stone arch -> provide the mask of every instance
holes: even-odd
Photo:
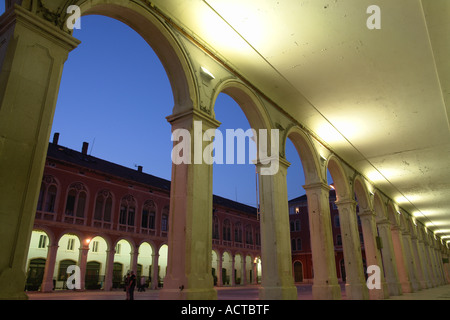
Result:
[[[89,247],[91,247],[91,244],[94,239],[98,237],[98,238],[102,238],[106,243],[106,250],[111,250],[112,246],[112,242],[111,237],[107,234],[101,232],[98,232],[91,234],[89,237],[90,240]]]
[[[363,180],[361,176],[357,175],[354,180],[353,185],[354,187],[354,191],[356,195],[360,209],[365,210],[369,210],[371,207],[371,203],[369,193],[367,189],[367,187]]]
[[[374,198],[373,205],[376,217],[377,222],[383,221],[384,220],[388,218],[387,215],[387,210],[386,206],[383,201],[381,195],[378,191],[375,190],[374,194]]]
[[[350,182],[340,161],[336,156],[332,155],[332,156],[328,158],[327,167],[333,179],[334,185],[336,191],[336,195],[337,201],[345,199],[352,199],[354,198],[351,192],[352,189],[350,185]]]
[[[79,0],[72,3],[80,7],[81,15],[103,15],[117,20],[123,22],[139,34],[151,47],[161,62],[166,72],[171,85],[175,104],[172,113],[175,114],[190,110],[198,106],[198,99],[195,88],[195,82],[192,69],[182,46],[179,42],[162,16],[158,15],[150,6],[141,5],[132,1],[110,0],[101,0],[89,1]],[[63,27],[67,30],[65,23]]]
[[[390,222],[393,227],[398,227],[399,225],[399,219],[398,215],[399,215],[395,206],[391,201],[389,201],[387,207],[387,215]]]
[[[286,147],[286,143],[288,138],[292,141],[300,157],[305,177],[305,184],[308,185],[321,182],[325,179],[324,178],[321,168],[319,159],[319,155],[310,138],[302,129],[296,126],[292,126],[287,132],[282,145],[283,147],[283,154]]]
[[[256,130],[261,129],[271,129],[272,127],[271,121],[264,107],[263,103],[257,95],[249,88],[244,84],[235,80],[226,80],[218,85],[215,90],[215,95],[212,101],[213,104],[210,110],[214,110],[214,106],[218,96],[220,93],[224,93],[230,96],[239,106],[245,115],[250,127]]]
[[[48,246],[55,245],[57,245],[57,240],[55,235],[51,228],[47,226],[43,225],[38,225],[33,228],[33,233],[34,231],[38,232],[42,232],[46,234],[48,238]]]
[[[399,224],[400,228],[403,232],[408,231],[409,233],[409,227],[407,223],[406,215],[405,213],[400,211],[401,213],[399,217]]]

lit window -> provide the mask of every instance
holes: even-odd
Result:
[[[68,241],[67,246],[67,250],[70,251],[74,251],[74,247],[75,239],[73,238],[69,238]]]
[[[47,236],[45,235],[40,235],[39,244],[38,243],[38,248],[45,248],[47,240]]]

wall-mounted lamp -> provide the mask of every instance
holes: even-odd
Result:
[[[211,80],[215,79],[214,75],[207,69],[206,68],[202,66],[200,72],[201,70],[201,74],[209,80]]]

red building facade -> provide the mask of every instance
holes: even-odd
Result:
[[[308,208],[306,194],[289,201],[290,228],[291,234],[291,245],[293,266],[294,280],[296,283],[301,282],[312,282],[313,278],[313,269],[310,239]],[[337,276],[340,281],[345,281],[346,277],[345,272],[344,258],[339,218],[339,214],[336,204],[336,195],[334,189],[331,189],[329,194],[330,214],[332,225],[332,229]],[[364,246],[360,219],[357,215],[359,233],[361,242],[361,250],[364,268],[366,270],[366,264],[364,256]],[[356,213],[359,211],[357,206]]]
[[[57,145],[57,136],[53,143],[49,143],[48,151],[34,225],[33,234],[39,232],[39,237],[31,241],[27,267],[28,271],[27,289],[48,291],[64,286],[59,284],[65,275],[65,268],[71,263],[81,267],[82,288],[102,288],[107,290],[120,286],[121,279],[128,270],[134,270],[139,276],[144,278],[147,287],[156,288],[162,285],[167,261],[163,263],[160,249],[167,245],[170,187],[169,181],[144,173],[142,166],[134,170],[87,155],[88,144],[84,144],[81,152]],[[216,196],[213,197],[213,253],[212,270],[216,285],[243,285],[257,282],[260,278],[260,231],[255,208]],[[119,261],[118,254],[124,241],[129,248],[124,261]],[[94,253],[98,250],[98,238],[103,244],[103,258],[96,258]],[[152,249],[144,260],[141,253],[144,244]],[[67,244],[61,242],[64,237],[70,237]],[[94,247],[92,242],[97,242]]]

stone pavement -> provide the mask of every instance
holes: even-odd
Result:
[[[58,291],[50,293],[28,292],[29,300],[125,300],[125,294],[122,290],[117,290],[105,292],[101,290],[83,291]],[[242,287],[216,287],[218,294],[218,300],[258,300],[258,292],[259,286],[253,285]],[[450,285],[447,285],[439,287],[423,290],[413,293],[407,293],[400,296],[394,296],[389,298],[389,300],[450,300]],[[312,284],[297,285],[298,300],[312,300]],[[135,292],[135,300],[158,300],[159,296],[159,290],[147,290],[144,292]],[[342,292],[342,299],[346,300],[344,285],[341,284]]]

